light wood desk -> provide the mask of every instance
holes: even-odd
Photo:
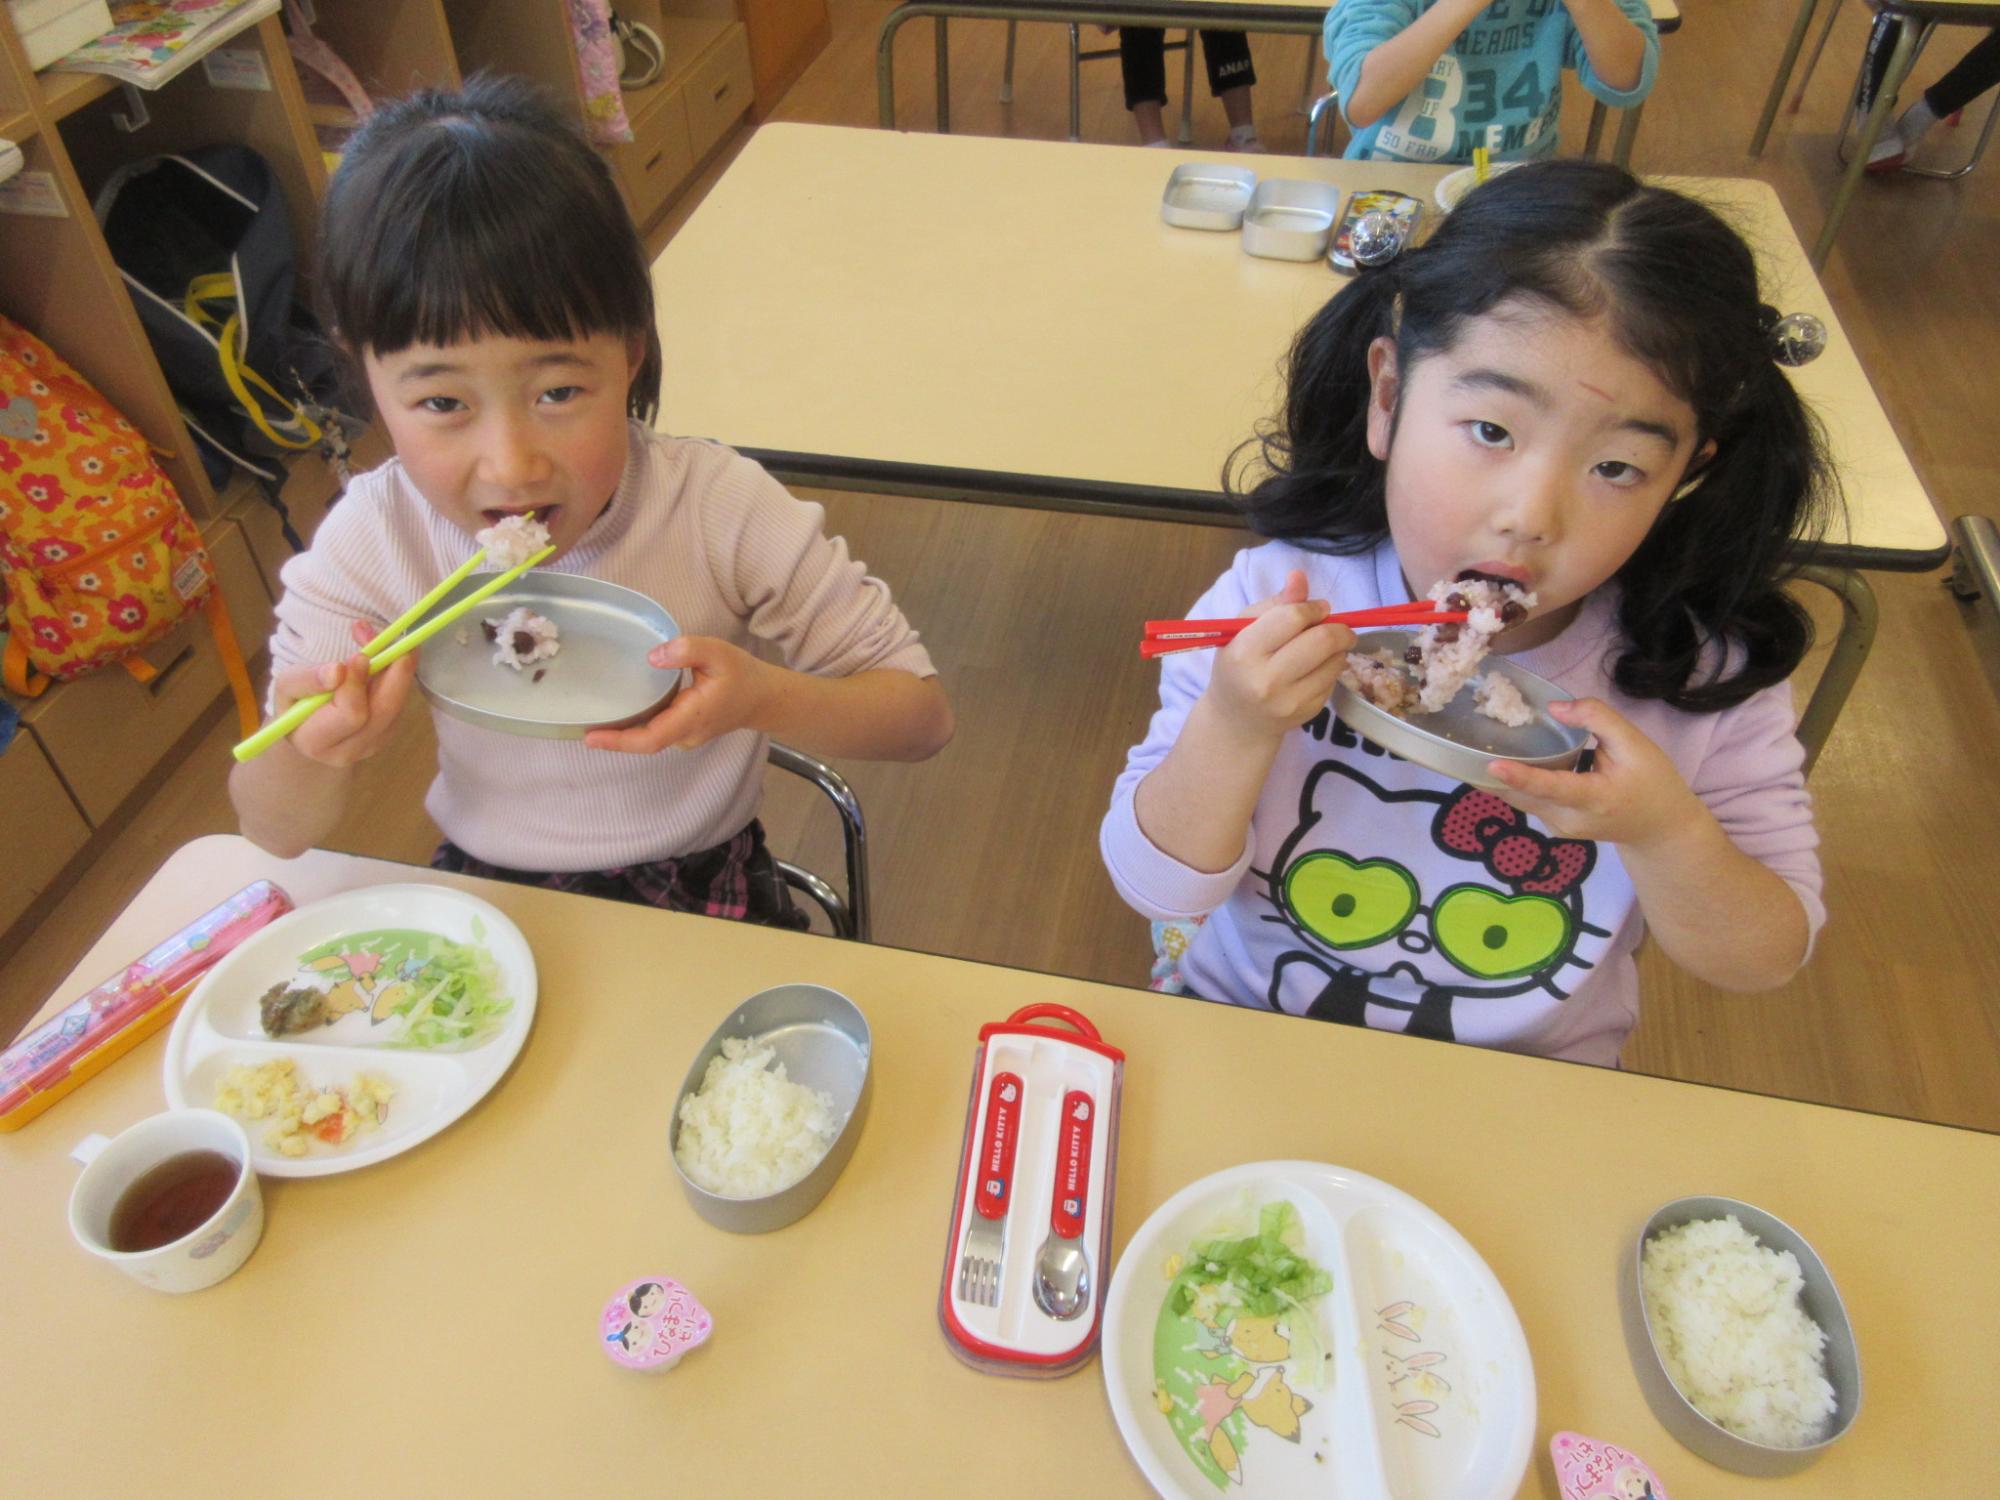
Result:
[[[1052,1383],[984,1376],[957,1363],[936,1327],[935,1296],[977,1026],[1034,1000],[1075,1005],[1128,1053],[1118,1158],[1117,1245],[1186,1182],[1239,1162],[1293,1157],[1342,1163],[1404,1187],[1452,1221],[1488,1261],[1520,1313],[1538,1374],[1538,1456],[1564,1427],[1628,1444],[1658,1468],[1677,1495],[1878,1499],[1906,1493],[1919,1467],[1962,1495],[2000,1492],[2000,1457],[1977,1407],[2000,1383],[2000,1295],[1990,1271],[2000,1228],[2000,1137],[1160,997],[1150,993],[635,908],[326,853],[286,863],[219,835],[173,854],[57,992],[64,1001],[254,877],[274,878],[301,903],[357,885],[417,879],[475,889],[521,925],[542,976],[535,1028],[512,1074],[471,1113],[422,1147],[347,1176],[266,1182],[268,1229],[245,1268],[213,1290],[178,1298],[150,1292],[79,1251],[64,1222],[74,1143],[164,1108],[156,1037],[0,1145],[9,1226],[0,1240],[0,1404],[11,1432],[4,1489],[23,1496],[295,1494],[391,1497],[666,1495],[1138,1496],[1146,1492],[1110,1418],[1098,1364]],[[1660,1203],[1695,1191],[1732,1195],[1779,1213],[1811,1240],[1836,1276],[1859,1339],[1866,1392],[1857,1427],[1811,1469],[1786,1481],[1725,1475],[1676,1445],[1646,1408],[1621,1337],[1616,1285],[1639,1227]],[[856,1152],[827,1199],[800,1223],[766,1236],[732,1237],[695,1218],[665,1157],[668,1114],[688,1058],[737,1000],[794,979],[830,984],[859,1004],[874,1029],[875,1095]],[[596,1348],[596,1312],[623,1281],[660,1272],[685,1280],[716,1314],[716,1337],[665,1377],[617,1370]],[[1554,1494],[1540,1455],[1523,1493]]]
[[[1198,154],[775,123],[759,130],[653,267],[664,353],[662,426],[727,442],[801,484],[1081,508],[1235,525],[1219,491],[1223,461],[1280,403],[1279,364],[1298,329],[1343,282],[1329,267],[1248,257],[1235,234],[1179,230],[1160,221],[1159,200],[1171,167]],[[1827,353],[1792,376],[1825,421],[1851,507],[1851,529],[1825,551],[1841,566],[1928,571],[1946,559],[1946,534],[1770,186],[1745,179],[1668,180],[1723,207],[1757,250],[1773,303],[1822,318],[1831,335]],[[1293,158],[1259,160],[1259,174],[1404,190],[1431,202],[1442,168]]]

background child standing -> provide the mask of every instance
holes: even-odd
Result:
[[[1565,161],[1527,165],[1472,191],[1426,245],[1345,286],[1297,337],[1283,421],[1261,446],[1266,475],[1241,502],[1267,544],[1245,552],[1187,615],[1259,618],[1224,648],[1164,658],[1160,708],[1117,783],[1099,840],[1113,883],[1181,949],[1162,986],[1236,1004],[1609,1064],[1637,1019],[1636,946],[1647,931],[1683,968],[1725,989],[1779,985],[1803,962],[1822,919],[1817,844],[1787,679],[1810,643],[1809,621],[1780,588],[1787,548],[1816,533],[1833,490],[1817,428],[1779,365],[1750,250],[1711,210],[1603,164]],[[1495,647],[1575,696],[1550,711],[1596,736],[1595,762],[1581,773],[1490,762],[1500,796],[1428,771],[1363,741],[1326,707],[1353,638],[1327,611],[1403,603],[1468,574],[1518,583],[1539,602]]]
[[[425,92],[378,112],[350,143],[325,201],[319,284],[329,327],[360,367],[398,457],[354,482],[304,553],[286,564],[273,639],[272,712],[320,689],[335,696],[282,744],[233,771],[230,790],[246,836],[286,856],[315,845],[341,816],[356,763],[381,751],[413,685],[413,656],[372,679],[355,647],[474,552],[474,533],[508,515],[534,512],[559,550],[545,569],[589,574],[661,601],[686,633],[650,654],[654,666],[689,668],[692,682],[650,723],[573,742],[510,737],[437,715],[439,768],[425,805],[447,838],[432,862],[440,867],[686,910],[801,926],[756,823],[768,735],[832,756],[921,760],[949,740],[953,717],[923,648],[884,587],[823,532],[821,507],[795,500],[755,464],[720,446],[651,432],[661,366],[647,259],[605,162],[527,84],[486,78],[456,93]]]
[[[1658,66],[1658,36],[1646,0],[1341,0],[1329,11],[1323,35],[1328,77],[1353,134],[1346,156],[1423,162],[1470,161],[1475,147],[1486,146],[1496,160],[1542,158],[1556,151],[1563,69],[1576,70],[1586,90],[1612,108],[1626,109],[1643,101],[1652,88]]]

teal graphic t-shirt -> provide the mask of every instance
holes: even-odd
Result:
[[[1495,160],[1537,159],[1555,153],[1562,70],[1575,69],[1586,91],[1612,108],[1631,108],[1644,100],[1654,83],[1658,62],[1658,36],[1646,0],[1615,0],[1645,35],[1646,47],[1638,86],[1626,92],[1612,88],[1596,76],[1563,0],[1491,0],[1439,58],[1421,84],[1379,120],[1355,132],[1345,155],[1350,158],[1423,162],[1469,162],[1476,147],[1486,144]],[[1329,80],[1345,111],[1367,55],[1430,9],[1435,0],[1340,0],[1329,12],[1323,37]]]

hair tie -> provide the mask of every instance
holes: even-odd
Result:
[[[1824,323],[1815,316],[1805,313],[1779,314],[1775,308],[1765,303],[1759,309],[1759,327],[1772,360],[1787,367],[1799,367],[1811,362],[1824,352],[1828,336]]]
[[[1358,267],[1379,269],[1392,263],[1408,246],[1408,228],[1392,214],[1382,210],[1374,210],[1361,216],[1350,232],[1349,251]]]

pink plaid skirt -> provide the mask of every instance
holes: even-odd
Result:
[[[746,921],[793,930],[806,930],[810,917],[792,903],[790,892],[767,847],[761,821],[754,820],[732,838],[719,846],[676,857],[601,871],[543,873],[511,869],[480,860],[448,841],[441,844],[429,863],[440,870],[651,906],[660,909]]]

